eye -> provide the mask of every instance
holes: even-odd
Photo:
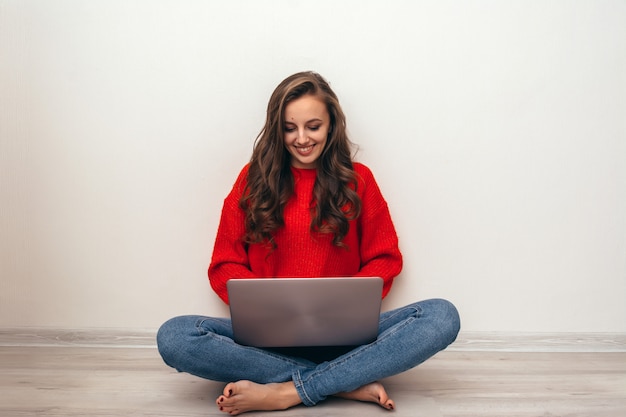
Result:
[[[315,131],[319,130],[320,126],[321,125],[318,125],[314,126],[310,126],[309,128],[310,130]]]
[[[296,130],[296,128],[292,126],[284,126],[284,131],[287,132],[292,132]]]

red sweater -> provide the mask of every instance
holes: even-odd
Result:
[[[370,170],[364,164],[354,163],[358,181],[357,192],[362,202],[361,216],[350,222],[350,228],[343,241],[347,248],[332,245],[332,234],[310,233],[311,218],[310,205],[317,170],[292,168],[294,179],[294,193],[284,209],[284,227],[275,232],[276,249],[268,255],[269,249],[263,244],[248,245],[242,242],[245,231],[245,214],[238,204],[247,180],[248,165],[243,168],[230,193],[225,199],[208,275],[212,288],[223,301],[228,304],[226,283],[229,279],[269,277],[306,277],[377,276],[384,279],[383,298],[389,293],[394,277],[400,273],[402,266],[402,257],[398,247],[398,238],[389,213],[388,207]]]

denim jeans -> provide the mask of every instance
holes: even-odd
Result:
[[[180,316],[167,321],[159,330],[157,340],[159,351],[166,364],[180,371],[215,381],[228,382],[247,380],[259,383],[269,383],[293,381],[304,405],[311,406],[336,393],[352,391],[367,384],[411,369],[445,348],[455,340],[460,328],[460,320],[456,308],[447,300],[433,299],[419,302],[380,314],[379,337],[372,343],[340,351],[336,349],[313,348],[305,349],[263,349],[239,345],[233,341],[232,327],[229,319],[197,316]]]

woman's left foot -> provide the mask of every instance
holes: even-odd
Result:
[[[231,415],[236,415],[250,411],[261,411],[284,410],[300,403],[301,401],[293,382],[263,384],[259,384],[245,380],[227,384],[223,391],[223,394],[217,398],[216,403],[220,410]]]

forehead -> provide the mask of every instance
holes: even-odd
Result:
[[[328,113],[325,102],[320,97],[308,94],[293,100],[286,105],[284,111],[284,117],[286,121],[292,120],[296,121],[301,119],[305,120],[317,118],[325,121],[328,117]]]

